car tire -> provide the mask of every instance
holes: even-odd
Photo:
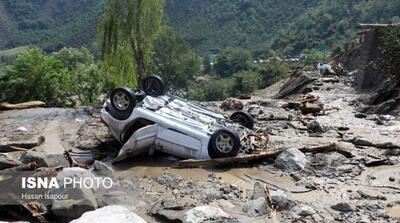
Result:
[[[153,96],[154,97],[162,95],[165,93],[165,86],[164,82],[161,77],[154,75],[153,75],[146,77],[143,81],[143,89],[147,95]]]
[[[218,158],[231,157],[236,156],[239,151],[240,145],[240,139],[237,133],[234,132],[228,129],[221,129],[212,134],[210,138],[208,146],[208,150],[209,156],[213,159]]]
[[[125,87],[121,87],[123,88],[117,88],[113,90],[112,91],[110,95],[110,104],[111,102],[110,114],[115,118],[120,120],[124,120],[128,118],[131,114],[136,105],[137,101],[136,98],[135,93],[132,89]]]
[[[236,123],[238,123],[243,126],[249,129],[253,129],[254,127],[254,120],[253,116],[249,113],[245,111],[236,111],[230,116],[230,120]]]

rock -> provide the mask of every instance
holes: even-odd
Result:
[[[341,131],[346,131],[350,130],[350,128],[346,126],[342,126],[338,127],[338,130]]]
[[[243,103],[239,100],[234,98],[229,98],[225,100],[224,100],[219,107],[223,110],[225,111],[228,110],[242,110],[244,107]]]
[[[39,152],[30,150],[25,152],[21,154],[20,160],[24,163],[36,162],[39,167],[52,167],[61,166],[68,167],[69,165],[68,161],[65,158],[63,154],[48,154],[43,152]]]
[[[253,200],[260,198],[265,198],[266,196],[265,190],[265,186],[260,182],[257,181],[254,185],[253,189],[253,193],[251,197],[252,201]]]
[[[18,166],[22,164],[23,163],[19,161],[18,158],[13,156],[13,153],[1,153],[0,156],[0,170],[1,170],[9,168],[16,166]]]
[[[314,209],[312,207],[304,205],[300,205],[295,208],[295,211],[297,215],[305,217],[306,216],[312,215],[316,213]]]
[[[260,197],[260,198],[254,200],[250,200],[246,202],[243,206],[242,211],[253,217],[257,216],[261,216],[267,214],[269,211],[269,207],[267,202],[265,198]]]
[[[318,133],[322,133],[324,131],[321,125],[315,120],[312,121],[307,124],[307,129],[311,132]]]
[[[272,202],[276,205],[277,205],[278,210],[287,210],[291,209],[294,205],[294,202],[290,200],[285,192],[281,190],[276,190],[278,191],[273,191],[271,192],[271,196]]]
[[[291,171],[296,171],[304,169],[308,161],[304,153],[303,153],[297,149],[293,148],[291,149],[287,149],[280,154],[276,159],[275,162],[275,166],[279,168]]]
[[[310,114],[310,113],[312,114],[320,112],[322,109],[323,108],[319,105],[314,103],[310,103],[306,102],[308,103],[302,104],[304,105],[300,107],[300,111],[304,114]]]
[[[65,189],[62,187],[52,192],[52,193],[63,194],[68,194],[68,199],[63,200],[61,199],[54,200],[50,210],[59,218],[66,219],[70,218],[72,219],[80,217],[84,212],[95,210],[98,206],[95,194],[93,189],[89,189],[84,187],[79,187],[73,188],[71,183]],[[87,170],[80,168],[64,168],[64,170],[57,173],[57,179],[60,183],[58,184],[63,184],[63,180],[67,177],[71,178],[75,178],[75,180],[79,181],[79,179],[88,178],[95,178],[95,176]]]
[[[100,161],[96,160],[95,161],[93,165],[93,170],[95,174],[105,175],[108,176],[113,174],[113,171],[111,167],[110,167],[106,164]]]
[[[341,137],[339,133],[338,133],[334,130],[328,130],[325,134],[326,137],[333,138],[339,138]]]
[[[204,205],[206,206],[201,206],[191,209],[184,214],[184,222],[187,223],[201,223],[208,220],[221,220],[229,218],[228,214],[225,213],[222,209],[215,207]]]
[[[75,220],[71,221],[71,223],[89,223],[93,222],[98,223],[108,223],[112,222],[125,223],[146,223],[146,221],[139,216],[137,214],[122,206],[112,205],[114,206],[108,206],[92,211],[84,213],[81,217]]]
[[[367,139],[363,138],[355,138],[353,141],[354,144],[360,146],[371,146],[373,145],[371,141]]]
[[[367,118],[367,115],[363,113],[357,112],[356,114],[355,112],[355,117],[358,118]]]
[[[347,203],[342,202],[331,206],[332,209],[342,212],[352,212],[353,210],[352,206],[351,205]]]
[[[18,127],[17,130],[19,132],[28,132],[28,129],[24,127],[20,126],[22,127]]]

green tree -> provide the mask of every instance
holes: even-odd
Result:
[[[396,26],[389,26],[379,30],[380,35],[381,33],[382,45],[380,48],[380,57],[375,61],[372,64],[373,67],[384,74],[390,77],[394,77],[400,83],[400,59],[399,61],[400,55],[400,26],[398,25]]]
[[[63,99],[70,95],[72,91],[72,80],[68,74],[68,71],[62,62],[52,55],[49,56],[43,53],[42,49],[34,48],[21,53],[13,63],[5,67],[4,71],[0,76],[0,101],[7,101],[17,103],[32,100],[41,100],[46,102],[50,105],[60,105],[63,103]]]
[[[164,27],[157,37],[154,44],[154,49],[152,57],[152,62],[149,67],[149,73],[156,74],[162,77],[168,86],[173,86],[179,88],[187,87],[187,82],[195,75],[200,74],[201,63],[200,59],[191,49],[182,36],[169,27]]]
[[[258,87],[260,88],[264,88],[269,86],[286,77],[290,70],[288,64],[281,60],[278,53],[274,51],[270,51],[270,56],[265,63],[260,64],[258,68],[258,73],[260,77],[260,81]]]
[[[247,50],[239,49],[227,48],[229,49],[222,50],[220,54],[217,57],[216,61],[214,65],[214,68],[217,74],[221,77],[228,77],[235,73],[240,71],[247,70],[250,68],[250,58],[251,60],[250,54]]]
[[[313,49],[311,50],[307,49],[302,52],[305,54],[304,65],[315,65],[320,62],[323,62],[325,59],[325,55],[317,50]]]
[[[146,68],[149,63],[154,39],[159,31],[162,23],[164,2],[163,0],[108,0],[106,10],[100,22],[99,28],[100,32],[100,46],[102,51],[102,55],[114,55],[119,52],[120,52],[119,47],[128,47],[131,51],[132,57],[139,79],[143,79],[146,71]]]

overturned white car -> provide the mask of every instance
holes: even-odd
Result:
[[[252,130],[254,122],[252,117],[249,113],[242,111],[235,111],[228,120],[224,115],[212,111],[199,105],[187,101],[181,98],[171,95],[165,93],[165,87],[161,78],[157,76],[148,76],[143,82],[143,86],[144,90],[133,90],[129,88],[119,88],[115,89],[111,92],[109,100],[106,101],[103,107],[101,116],[103,121],[109,128],[116,139],[124,145],[114,161],[116,162],[143,152],[148,151],[157,150],[184,158],[206,159],[237,156],[241,145],[241,137],[244,133]]]

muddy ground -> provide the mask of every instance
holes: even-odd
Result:
[[[187,215],[188,210],[205,205],[222,209],[224,213],[203,221],[208,222],[369,222],[400,222],[400,117],[388,115],[367,115],[356,112],[360,105],[359,98],[367,97],[369,93],[361,93],[354,90],[348,77],[343,77],[333,81],[314,72],[306,74],[317,79],[308,86],[324,105],[324,113],[303,115],[300,111],[284,109],[283,105],[290,101],[299,101],[303,94],[296,94],[284,99],[273,99],[283,82],[254,93],[251,98],[243,101],[246,110],[256,116],[256,127],[268,132],[270,137],[269,149],[286,149],[325,145],[333,143],[345,150],[351,152],[352,156],[348,157],[336,152],[307,154],[289,153],[292,158],[286,161],[294,165],[283,166],[273,159],[262,160],[256,162],[204,168],[176,169],[172,167],[178,158],[164,154],[156,154],[152,156],[145,154],[114,165],[110,163],[120,146],[114,142],[108,130],[100,121],[98,108],[65,109],[61,108],[41,108],[13,111],[0,111],[0,146],[2,165],[11,165],[23,152],[10,152],[13,146],[31,148],[38,152],[49,154],[62,154],[65,149],[73,151],[72,155],[79,162],[99,160],[113,169],[109,174],[121,178],[134,176],[139,184],[137,191],[138,197],[123,204],[148,222],[189,222]],[[210,102],[203,104],[218,111],[220,102]],[[269,190],[269,195],[264,192],[265,185]],[[121,203],[121,199],[115,198],[115,203]]]

